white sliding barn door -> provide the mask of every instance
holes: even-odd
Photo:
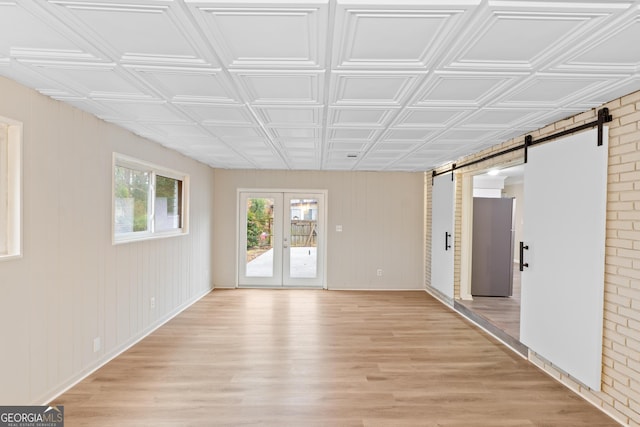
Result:
[[[521,341],[532,350],[594,390],[600,390],[602,360],[603,306],[608,134],[605,127],[602,147],[597,145],[597,130],[588,131],[529,148],[528,162],[525,166],[524,227],[524,262],[529,264],[522,273]]]
[[[450,174],[445,174],[434,178],[432,190],[432,217],[431,228],[432,232],[431,251],[431,286],[446,296],[453,299],[454,292],[454,204],[455,182]]]

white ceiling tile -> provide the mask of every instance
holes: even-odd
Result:
[[[350,170],[423,170],[512,138],[640,89],[640,58],[632,46],[640,36],[640,4],[635,1],[371,0],[97,0],[0,1],[0,74],[215,167]]]
[[[168,136],[173,137],[201,137],[212,136],[203,129],[198,126],[191,124],[192,125],[169,124],[158,124],[153,126],[154,128]]]
[[[199,56],[195,49],[183,32],[175,24],[171,4],[166,2],[135,4],[131,2],[127,3],[112,3],[74,0],[70,1],[60,0],[55,0],[56,7],[65,8],[68,12],[65,16],[69,19],[73,19],[72,25],[77,26],[84,32],[93,36],[95,40],[111,49],[121,60],[139,63],[149,62],[162,63],[206,63]]]
[[[357,160],[361,155],[357,153],[350,153],[342,151],[333,151],[328,154],[328,158],[327,160],[336,164],[341,164],[353,166]],[[357,157],[349,157],[354,155]]]
[[[581,41],[582,37],[599,28],[615,13],[619,13],[629,5],[582,2],[533,2],[491,1],[475,18],[472,25],[448,57],[453,59],[449,65],[453,67],[473,67],[477,69],[514,69],[531,70],[545,60],[553,59]]]
[[[370,141],[374,136],[377,132],[375,130],[363,128],[358,129],[352,128],[340,128],[338,129],[331,129],[329,133],[329,139],[333,141],[340,140],[338,141],[361,140]]]
[[[313,147],[307,147],[305,148],[293,148],[287,150],[287,154],[290,158],[301,159],[311,160],[315,160],[320,153],[319,151]]]
[[[396,110],[389,109],[363,108],[332,108],[330,111],[330,122],[332,126],[363,126],[378,127],[383,126],[388,117]]]
[[[329,146],[330,151],[351,152],[360,152],[364,150],[369,144],[364,142],[345,142],[342,141],[338,142],[331,142]]]
[[[258,128],[239,126],[224,126],[205,124],[205,127],[210,130],[211,133],[214,134],[220,138],[224,138],[231,137],[229,138],[240,137],[260,137],[262,134]]]
[[[605,33],[598,35],[597,39],[591,40],[574,55],[574,56],[558,67],[560,69],[585,69],[611,72],[620,71],[634,72],[640,68],[640,57],[636,49],[630,49],[629,40],[640,40],[640,15],[637,14],[626,22],[617,24],[616,26]]]
[[[178,102],[235,102],[235,97],[232,89],[229,83],[221,73],[215,70],[164,69],[160,68],[137,68],[140,77],[166,98]]]
[[[461,57],[460,61],[479,62],[493,62],[529,64],[533,58],[539,55],[551,46],[553,41],[566,37],[580,25],[581,19],[569,16],[565,17],[559,16],[546,20],[542,17],[534,15],[498,15],[487,27],[486,31],[476,41]]]
[[[434,133],[432,130],[422,129],[415,129],[400,128],[396,129],[391,129],[380,138],[385,141],[404,141],[408,140],[417,141],[423,141],[425,140]]]
[[[250,137],[242,137],[238,138],[226,137],[221,139],[222,142],[235,149],[242,151],[257,149],[262,148],[270,144],[266,138]]]
[[[480,105],[483,100],[489,98],[494,94],[502,87],[511,81],[514,77],[508,77],[501,75],[480,73],[476,74],[437,74],[425,84],[424,88],[415,105],[447,105],[476,106]]]
[[[540,114],[540,111],[528,109],[515,109],[483,109],[465,119],[463,124],[468,127],[469,125],[479,127],[485,126],[494,127],[512,127],[524,120],[531,120],[532,116],[536,116]]]
[[[379,143],[375,145],[373,151],[386,152],[388,151],[403,152],[409,151],[415,148],[419,144],[413,143],[391,142],[384,143]]]
[[[256,106],[255,109],[260,115],[267,126],[277,127],[280,126],[320,126],[320,122],[322,114],[320,109],[311,107],[303,107],[297,106],[293,107],[281,106],[274,106],[270,107]]]
[[[253,72],[234,72],[233,76],[242,86],[245,90],[250,102],[258,104],[269,104],[288,103],[311,104],[319,103],[321,100],[321,89],[323,85],[322,73],[291,72],[287,73],[281,72],[271,72],[267,73]]]
[[[572,75],[540,75],[525,82],[506,95],[500,101],[501,106],[517,105],[544,106],[560,108],[563,105],[565,100],[575,97],[579,94],[587,92],[607,83],[609,79],[604,77],[583,75],[582,76]]]
[[[369,5],[354,6],[350,5],[337,9],[339,32],[334,49],[335,55],[334,61],[339,68],[422,68],[426,67],[440,46],[443,36],[458,17],[463,13],[462,9],[437,10],[416,6],[405,6],[401,8],[373,8]]]
[[[165,102],[137,102],[127,101],[123,102],[111,101],[104,101],[103,105],[109,108],[113,111],[113,117],[126,117],[133,120],[156,122],[156,121],[175,122],[184,122],[186,119],[174,110]]]
[[[174,103],[174,105],[188,115],[195,121],[206,124],[241,125],[245,125],[252,126],[254,122],[251,117],[245,106],[231,105],[220,105],[197,103]]]
[[[287,150],[288,153],[294,152],[300,155],[307,153],[311,156],[315,155],[314,148],[316,149],[317,141],[308,139],[286,139],[277,141]]]
[[[384,169],[397,160],[401,157],[401,153],[397,152],[396,153],[388,152],[370,152],[361,160],[358,166],[361,168],[365,168],[369,170],[380,169]]]
[[[228,67],[275,67],[286,66],[321,67],[324,63],[324,59],[327,5],[323,4],[315,6],[311,4],[288,7],[266,7],[268,6],[245,7],[235,4],[223,7],[197,6],[193,8],[195,16],[199,18],[211,35],[219,42],[217,49]]]
[[[336,104],[351,104],[380,105],[401,105],[417,79],[417,75],[413,74],[340,74],[334,73],[333,78],[334,94],[332,98]]]
[[[306,128],[271,128],[270,131],[274,134],[276,138],[310,138],[314,139],[319,137],[319,130],[317,129],[305,127]]]
[[[475,142],[482,139],[487,138],[496,133],[496,130],[476,129],[456,129],[444,133],[437,138],[438,144],[441,141],[462,141],[460,142],[470,141]],[[500,142],[497,140],[496,144]]]
[[[407,109],[399,116],[395,123],[395,126],[402,127],[442,127],[452,123],[456,119],[465,112],[458,109],[452,110],[440,109],[433,108],[431,109]]]
[[[64,87],[68,87],[85,96],[96,98],[130,98],[134,99],[151,98],[142,88],[134,84],[133,81],[118,72],[113,64],[103,64],[66,63],[32,62],[30,67],[44,74],[50,79],[59,83]]]
[[[54,59],[59,58],[68,59],[95,59],[90,53],[84,52],[76,44],[23,8],[21,4],[12,2],[1,2],[0,7],[0,26],[3,35],[0,39],[0,55],[15,58]]]

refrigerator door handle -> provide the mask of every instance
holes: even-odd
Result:
[[[525,267],[529,267],[529,263],[524,263],[524,250],[528,250],[529,246],[528,245],[524,245],[524,242],[520,241],[519,244],[519,271],[523,271]]]
[[[445,251],[446,251],[451,248],[451,245],[449,243],[449,239],[451,236],[451,234],[447,232],[445,232]]]

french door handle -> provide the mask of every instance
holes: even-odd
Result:
[[[451,236],[451,234],[447,232],[445,232],[445,251],[446,251],[451,248],[451,245],[449,243],[449,239]]]
[[[529,246],[528,245],[524,245],[524,242],[520,241],[519,244],[519,271],[523,271],[525,267],[529,268],[529,264],[524,262],[524,250],[528,250]]]

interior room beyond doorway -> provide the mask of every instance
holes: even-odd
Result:
[[[520,343],[521,276],[517,262],[517,252],[518,242],[522,240],[522,229],[524,220],[522,212],[524,185],[523,179],[524,165],[517,165],[483,172],[464,182],[468,184],[473,183],[473,190],[466,193],[473,199],[467,201],[476,208],[472,212],[469,248],[471,255],[469,280],[462,284],[460,298],[455,301],[456,308],[466,316],[472,319],[521,352],[527,351]],[[501,216],[492,210],[486,211],[486,207],[480,209],[478,202],[503,203]],[[489,272],[477,271],[479,261]],[[496,247],[495,241],[502,239],[502,249]],[[501,274],[496,277],[495,270],[500,270]],[[482,214],[490,218],[481,219]]]

